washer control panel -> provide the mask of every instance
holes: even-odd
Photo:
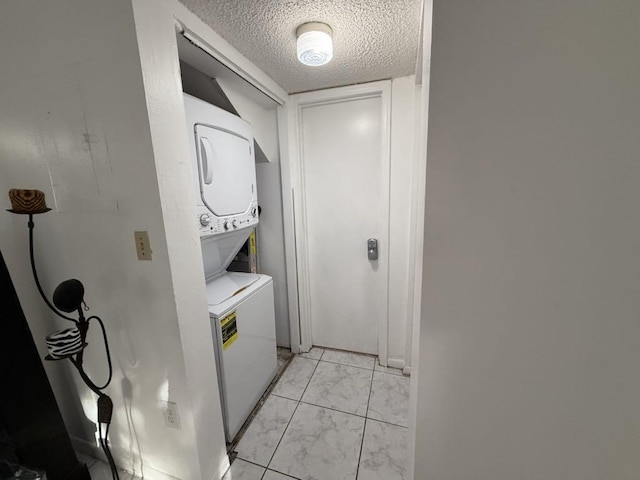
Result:
[[[198,226],[201,236],[224,233],[258,224],[258,211],[257,202],[252,201],[247,211],[241,214],[222,217],[217,217],[205,207],[200,204],[197,208],[197,216],[196,223]]]

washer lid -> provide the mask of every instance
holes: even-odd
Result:
[[[195,127],[196,145],[201,196],[204,203],[214,214],[220,217],[244,213],[248,211],[255,190],[254,181],[254,169],[253,140],[237,133],[226,130],[222,127],[197,124]]]
[[[263,277],[257,274],[250,274],[238,272],[226,272],[206,284],[208,304],[214,306],[221,304],[226,300],[241,292]]]

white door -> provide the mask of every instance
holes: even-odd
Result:
[[[366,353],[386,355],[387,302],[388,276],[389,147],[388,83],[378,82],[369,86],[347,87],[297,95],[300,194],[303,222],[298,230],[297,241],[304,258],[299,268],[303,275],[305,299],[301,299],[301,323],[302,343]],[[377,260],[369,259],[368,252],[368,239],[377,241]],[[302,322],[307,322],[307,340]]]

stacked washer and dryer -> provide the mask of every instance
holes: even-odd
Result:
[[[237,116],[190,95],[183,94],[191,145],[192,168],[196,187],[197,216],[194,220],[199,227],[200,232],[210,318],[214,342],[226,438],[231,442],[277,373],[277,361],[273,285],[271,277],[259,274],[225,271],[259,222],[258,213],[254,145],[251,125]]]

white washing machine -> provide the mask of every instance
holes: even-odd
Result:
[[[271,277],[264,275],[258,275],[256,281],[232,297],[216,305],[208,306],[216,343],[217,363],[225,425],[225,434],[228,442],[232,441],[257,403],[277,373],[277,362],[274,315],[273,284]],[[216,289],[213,281],[207,284],[208,293]],[[228,276],[244,275],[229,272]]]
[[[277,358],[273,288],[273,282],[270,276],[249,273],[227,272],[227,268],[258,222],[256,178],[252,129],[247,122],[232,114],[185,93],[184,99],[191,145],[191,155],[197,201],[197,216],[194,220],[199,227],[213,340],[215,346],[217,367],[227,442],[231,442],[258,401],[277,373]]]

